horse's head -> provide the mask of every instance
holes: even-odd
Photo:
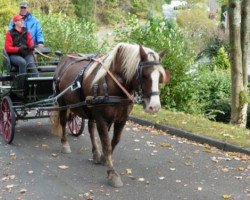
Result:
[[[153,51],[150,51],[150,50],[146,48],[145,50],[141,45],[140,47],[140,54],[141,60],[138,67],[137,72],[137,92],[141,94],[142,96],[143,106],[145,111],[151,113],[151,114],[155,113],[159,111],[161,107],[160,99],[159,94],[160,96],[159,84],[162,83],[167,83],[170,79],[170,74],[168,70],[164,70],[160,63],[161,59],[165,56],[166,51],[162,51],[162,52],[158,54]]]

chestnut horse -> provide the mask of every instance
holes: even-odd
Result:
[[[161,107],[159,92],[159,83],[166,83],[169,79],[169,72],[159,64],[166,51],[158,53],[149,48],[139,45],[120,43],[104,57],[100,57],[94,58],[89,61],[75,56],[65,56],[59,63],[55,73],[54,82],[54,86],[55,94],[58,95],[73,83],[80,82],[80,87],[72,91],[68,91],[58,99],[57,104],[61,107],[67,107],[67,105],[77,105],[73,109],[71,106],[68,110],[85,119],[88,119],[88,127],[92,144],[93,162],[107,165],[108,180],[109,184],[115,187],[121,187],[123,184],[119,175],[113,166],[112,153],[120,140],[121,134],[133,106],[133,95],[136,93],[141,95],[145,111],[152,114],[158,112]],[[52,123],[54,131],[61,132],[62,152],[67,153],[71,152],[69,144],[66,137],[67,109],[59,109],[57,114]],[[95,138],[95,132],[96,126],[102,146],[102,152],[101,154]],[[109,131],[112,124],[113,126],[113,137],[110,142]]]

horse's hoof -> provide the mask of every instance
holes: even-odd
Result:
[[[104,166],[108,166],[108,163],[104,155],[101,155],[100,160],[101,160],[101,164]]]
[[[120,176],[113,170],[109,170],[111,171],[108,171],[108,181],[109,185],[112,185],[110,186],[114,187],[118,188],[123,186],[123,183]]]
[[[96,164],[102,164],[101,157],[99,152],[95,153],[93,153],[93,162]]]
[[[61,152],[67,154],[71,153],[71,149],[68,143],[66,143],[62,145],[62,147]]]

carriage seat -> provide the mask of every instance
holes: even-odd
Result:
[[[5,49],[3,49],[3,59],[4,57],[3,61],[3,65],[7,71],[12,72],[18,72],[19,70],[18,71],[18,66],[14,66],[16,65],[11,64],[9,56]]]

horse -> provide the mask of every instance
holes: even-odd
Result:
[[[88,129],[92,145],[93,163],[107,165],[108,183],[114,187],[122,187],[123,183],[120,176],[113,166],[112,154],[116,146],[120,141],[122,132],[134,103],[134,94],[140,95],[143,103],[143,107],[146,112],[153,114],[158,112],[161,107],[160,98],[159,83],[167,83],[170,78],[170,73],[162,67],[160,63],[163,57],[166,53],[166,49],[158,53],[150,48],[135,44],[119,43],[107,55],[101,56],[92,56],[91,60],[82,59],[74,54],[64,56],[59,63],[56,69],[54,77],[54,87],[55,95],[59,94],[72,84],[75,85],[77,79],[79,87],[76,89],[68,91],[57,100],[57,104],[60,108],[69,105],[76,105],[77,107],[72,106],[67,109],[59,109],[53,120],[53,128],[54,132],[58,132],[61,137],[62,149],[62,153],[70,153],[71,151],[66,135],[66,128],[68,110],[84,119],[88,119]],[[101,154],[95,136],[96,127],[98,132],[102,147],[102,152]],[[113,137],[110,141],[109,132],[113,124]]]

